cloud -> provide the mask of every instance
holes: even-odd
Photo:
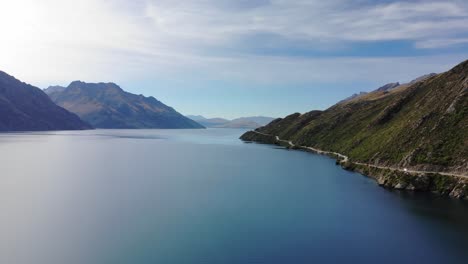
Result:
[[[418,41],[416,44],[417,47],[423,49],[444,48],[451,47],[468,43],[468,38],[454,38],[452,39],[433,39],[422,41]]]
[[[394,77],[405,77],[404,69],[413,71],[446,69],[447,65],[457,62],[457,56],[441,56],[433,55],[424,57],[368,58],[330,55],[317,58],[290,55],[296,48],[313,50],[318,52],[346,49],[348,45],[381,41],[410,41],[416,49],[433,49],[466,43],[468,16],[468,4],[464,1],[396,1],[377,4],[364,0],[332,0],[328,1],[310,0],[287,1],[283,0],[194,0],[190,1],[152,0],[123,1],[87,0],[76,1],[66,0],[17,0],[0,2],[0,30],[2,37],[0,44],[0,68],[17,75],[22,79],[42,84],[55,82],[64,83],[76,79],[91,81],[114,81],[156,78],[175,79],[179,78],[237,80],[257,82],[312,82],[368,80],[385,77],[390,71]],[[274,46],[287,52],[274,56],[262,53],[262,49]]]
[[[229,8],[220,8],[211,1],[191,1],[176,5],[158,1],[148,2],[147,15],[153,19],[157,28],[162,32],[185,39],[196,39],[202,43],[211,42],[223,43],[237,37],[254,32],[275,34],[289,38],[316,40],[324,39],[334,41],[418,40],[446,35],[455,35],[461,31],[468,32],[466,25],[468,17],[467,5],[460,2],[441,1],[437,2],[395,2],[387,4],[373,5],[360,5],[356,3],[363,1],[336,1],[262,1],[262,5],[255,5],[240,12],[236,12]]]

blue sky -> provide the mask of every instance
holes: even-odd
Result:
[[[323,109],[356,92],[372,90],[388,82],[404,82],[430,72],[442,72],[468,58],[468,2],[464,0],[404,1],[338,0],[321,1],[317,0],[198,0],[184,1],[162,0],[78,0],[18,0],[0,2],[0,28],[3,40],[0,44],[0,69],[32,84],[42,87],[55,84],[66,85],[74,80],[93,82],[115,82],[128,91],[155,97],[185,114],[200,114],[210,117],[220,116],[231,118],[250,115],[282,116],[295,112]]]

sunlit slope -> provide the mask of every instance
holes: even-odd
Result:
[[[468,121],[467,117],[468,107],[467,95],[468,91],[468,61],[465,61],[449,71],[393,91],[379,97],[371,96],[367,100],[363,99],[336,105],[324,111],[313,111],[302,115],[294,114],[282,119],[277,119],[268,125],[257,130],[263,133],[277,135],[283,139],[289,139],[299,145],[305,145],[338,152],[348,155],[351,160],[393,166],[399,166],[415,168],[433,171],[457,171],[466,172],[468,168]],[[252,133],[246,133],[242,138],[247,140],[256,138]]]

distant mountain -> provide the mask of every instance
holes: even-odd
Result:
[[[338,102],[338,104],[348,102],[354,99],[364,95],[368,93],[366,92],[362,92],[362,91],[358,93],[355,93],[352,95]]]
[[[408,84],[413,84],[418,82],[423,81],[427,79],[437,75],[436,73],[429,73],[431,74],[427,74],[419,77],[409,82]]]
[[[394,82],[396,83],[389,83],[377,89],[376,91],[383,92],[385,92],[393,89],[401,85],[400,84],[399,82]]]
[[[274,118],[261,116],[245,117],[238,118],[231,120],[226,119],[222,118],[206,118],[202,116],[198,115],[188,115],[187,117],[192,119],[207,127],[218,128],[248,128],[252,129],[260,127],[265,125],[274,120]]]
[[[201,124],[206,127],[218,127],[230,122],[231,121],[223,118],[206,118],[200,115],[187,115],[186,117],[191,119]]]
[[[50,99],[41,89],[22,82],[0,70],[0,131],[35,131],[58,130],[69,130],[92,129],[90,125],[82,121],[79,117],[56,105]]]
[[[380,98],[388,93],[400,91],[416,83],[421,82],[429,78],[433,77],[437,75],[436,73],[431,73],[419,77],[409,82],[404,84],[400,84],[399,82],[389,83],[382,86],[370,92],[360,92],[359,94],[355,94],[338,102],[337,105],[340,104],[352,102],[355,102],[359,100],[371,100]]]
[[[381,185],[392,188],[427,191],[468,199],[468,181],[461,177],[453,177],[445,175],[467,175],[468,171],[468,60],[446,72],[430,76],[411,83],[398,86],[385,93],[381,91],[375,91],[365,95],[358,99],[335,105],[323,111],[313,111],[303,114],[296,113],[281,119],[275,120],[266,126],[246,133],[241,138],[245,140],[273,143],[280,143],[275,136],[299,146],[303,146],[340,153],[349,157],[344,163],[346,168],[353,168],[376,179]],[[391,170],[400,167],[399,171]]]
[[[242,117],[231,120],[231,122],[254,122],[262,126],[263,126],[269,123],[275,119],[276,118],[271,117],[259,116],[253,116],[249,117]]]
[[[152,97],[146,97],[142,95],[137,95],[126,92],[117,85],[113,83],[87,83],[79,81],[74,81],[66,88],[54,86],[44,90],[55,103],[76,114],[96,128],[127,128],[131,129],[142,128],[203,128],[203,126],[192,120],[186,117]]]
[[[58,92],[63,92],[66,88],[67,87],[60,86],[56,85],[58,86],[50,86],[42,91],[46,92],[45,93],[49,95],[50,94]]]

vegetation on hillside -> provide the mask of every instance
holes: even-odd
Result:
[[[277,119],[256,131],[267,134],[276,135],[283,139],[292,141],[297,145],[303,145],[331,151],[339,152],[349,156],[351,160],[366,163],[374,163],[388,166],[407,167],[432,171],[453,171],[464,172],[468,171],[468,61],[465,61],[446,73],[431,76],[425,80],[406,85],[384,94],[380,91],[368,95],[363,99],[337,104],[324,111],[314,111],[303,114],[296,113],[281,119]],[[247,133],[240,138],[246,140],[255,140],[252,134]]]

